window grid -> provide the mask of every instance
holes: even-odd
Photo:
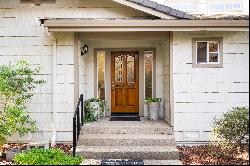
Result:
[[[196,64],[220,64],[220,51],[219,53],[220,47],[220,43],[217,41],[196,41]],[[201,42],[206,42],[207,44],[207,60],[206,58],[207,62],[205,63],[198,63],[198,43]],[[217,53],[218,55],[218,62],[210,62],[209,57],[210,53]],[[218,47],[217,52],[210,52],[209,48],[209,44],[212,43],[218,43]]]

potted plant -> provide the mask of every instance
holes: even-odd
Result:
[[[89,122],[98,120],[100,117],[104,116],[106,105],[106,101],[101,99],[100,99],[93,98],[89,99],[85,101],[84,100],[85,110],[86,108],[85,122]]]
[[[161,101],[162,103],[162,99],[160,98],[151,98],[147,99],[147,100],[149,111],[149,119],[152,120],[157,120],[159,119],[160,103]]]
[[[145,98],[144,103],[144,117],[148,117],[149,116],[149,112],[147,100]]]

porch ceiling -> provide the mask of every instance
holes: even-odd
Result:
[[[44,24],[50,32],[130,32],[147,31],[145,32],[154,31],[249,31],[249,20],[95,20],[73,19],[53,19],[49,20],[44,20]]]

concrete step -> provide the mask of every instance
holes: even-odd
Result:
[[[79,137],[78,145],[91,146],[175,146],[175,139],[173,135],[155,134],[84,134]]]
[[[131,159],[158,160],[178,160],[179,158],[179,153],[176,147],[170,146],[133,146],[135,147],[129,146],[125,146],[121,147],[115,146],[77,146],[76,150],[76,154],[82,156],[83,156],[87,159]]]
[[[172,135],[173,133],[172,127],[170,127],[168,123],[164,120],[161,119],[157,121],[152,121],[146,118],[141,118],[141,121],[109,121],[109,117],[105,117],[95,122],[84,124],[84,125],[81,130],[82,135],[83,134],[165,134]]]
[[[181,161],[177,160],[143,160],[145,166],[146,165],[182,165]],[[103,160],[99,159],[85,159],[81,165],[101,165],[101,161]]]
[[[132,126],[124,125],[123,126],[119,124],[110,126],[111,125],[102,125],[104,126],[85,124],[81,129],[81,134],[163,134],[172,135],[173,133],[172,127],[165,125],[154,126],[148,125],[136,125]]]

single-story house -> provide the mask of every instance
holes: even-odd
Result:
[[[162,98],[160,116],[173,128],[176,142],[181,144],[206,143],[211,132],[211,123],[215,117],[223,114],[233,107],[240,106],[249,106],[249,22],[248,17],[225,17],[218,19],[200,18],[158,3],[148,0],[11,0],[0,0],[0,64],[6,64],[24,58],[32,64],[41,66],[41,71],[38,77],[46,81],[45,85],[37,89],[32,100],[28,105],[28,112],[37,123],[40,130],[34,135],[22,138],[12,137],[9,141],[25,140],[29,137],[33,140],[49,140],[53,139],[57,142],[72,142],[72,119],[80,94],[83,94],[84,100],[94,97],[107,99],[108,108],[104,115],[108,117],[113,113],[136,113],[141,117],[149,116],[144,107],[144,99],[150,97]]]

